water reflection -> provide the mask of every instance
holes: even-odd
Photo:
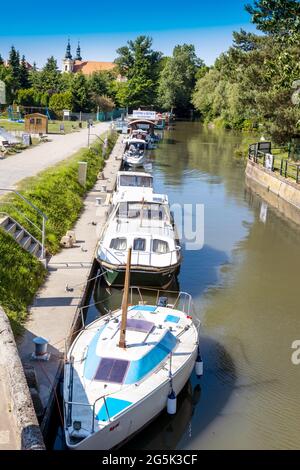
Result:
[[[203,203],[205,207],[205,245],[201,251],[182,251],[184,259],[179,278],[180,289],[193,294],[197,315],[201,318],[203,326],[202,347],[205,369],[204,376],[199,384],[194,376],[180,398],[179,414],[172,418],[163,414],[129,444],[130,448],[189,449],[286,449],[300,447],[300,410],[298,403],[300,384],[300,369],[291,364],[291,343],[300,336],[299,293],[300,231],[269,205],[265,222],[261,221],[261,198],[245,187],[244,165],[233,157],[234,150],[243,138],[238,134],[204,129],[197,123],[177,123],[175,131],[165,132],[165,140],[151,155],[155,188],[158,193],[168,193],[171,203]],[[95,300],[108,297],[101,308],[92,307],[88,313],[90,320],[112,306],[112,292],[98,285],[94,293]],[[122,295],[119,291],[115,306],[120,305]]]

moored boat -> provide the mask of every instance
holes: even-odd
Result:
[[[84,328],[78,335],[68,352],[64,372],[64,427],[67,446],[75,450],[105,450],[117,447],[144,427],[167,407],[170,414],[176,413],[176,397],[181,391],[189,379],[199,353],[199,335],[200,321],[192,317],[192,302],[189,294],[178,293],[173,303],[169,303],[168,293],[164,293],[162,298],[157,292],[157,302],[153,304],[145,303],[140,293],[140,301],[128,306],[129,294],[128,264],[122,308],[103,316]]]
[[[104,273],[104,277],[108,285],[123,286],[124,282],[127,255],[129,247],[133,247],[131,272],[133,285],[166,288],[171,284],[179,270],[182,259],[181,248],[173,218],[169,206],[167,196],[154,193],[139,195],[138,187],[135,195],[125,192],[120,200],[113,209],[99,241],[96,257]]]

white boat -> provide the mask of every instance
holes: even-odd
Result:
[[[116,189],[113,195],[112,200],[113,206],[120,202],[125,198],[135,198],[138,190],[139,196],[146,198],[153,193],[153,176],[150,174],[145,172],[123,171],[119,171],[117,174]]]
[[[130,305],[123,299],[122,308],[98,319],[83,329],[76,338],[68,352],[64,372],[64,428],[67,447],[74,450],[105,450],[118,447],[150,422],[166,408],[170,414],[176,413],[176,397],[188,381],[196,362],[196,370],[202,367],[202,361],[199,355],[199,334],[200,322],[191,316],[191,298],[188,294],[180,293],[171,305],[166,297],[160,297],[157,293],[158,302],[153,305],[141,301]]]
[[[123,161],[125,165],[132,167],[136,167],[143,166],[146,160],[145,152],[146,150],[146,142],[142,139],[131,138],[127,140],[125,150],[123,157]]]
[[[138,188],[133,192],[124,192],[117,203],[112,209],[107,223],[104,227],[97,248],[96,257],[104,273],[104,278],[109,286],[124,286],[124,280],[127,255],[129,247],[133,247],[131,272],[133,285],[152,287],[167,288],[172,282],[179,271],[182,258],[180,244],[173,218],[169,207],[167,195],[150,192],[141,195]]]

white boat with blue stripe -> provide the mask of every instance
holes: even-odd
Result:
[[[168,401],[179,393],[190,378],[199,350],[199,335],[200,321],[191,317],[192,301],[190,295],[184,293],[172,294],[174,302],[170,304],[166,293],[162,298],[158,292],[156,305],[145,304],[141,297],[137,304],[126,306],[123,299],[122,309],[110,313],[98,319],[83,329],[73,343],[67,355],[64,377],[64,407],[66,443],[70,449],[89,450],[105,450],[118,447],[151,421],[169,405]],[[124,321],[124,311],[127,315]]]

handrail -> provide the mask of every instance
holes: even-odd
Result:
[[[145,266],[145,263],[140,263],[140,256],[148,256],[149,267],[151,265],[151,261],[154,255],[161,256],[165,256],[165,257],[169,256],[170,260],[168,266],[172,266],[178,262],[178,259],[175,259],[175,262],[173,262],[173,255],[179,254],[182,250],[181,246],[177,246],[175,250],[172,250],[166,253],[158,253],[151,251],[147,251],[133,250],[133,255],[137,255],[137,262],[132,261],[132,265]],[[126,262],[117,257],[111,250],[103,246],[103,242],[100,242],[98,246],[98,252],[99,249],[103,250],[105,256],[107,259],[107,255],[111,255],[120,265],[125,266]],[[168,265],[163,266],[159,266],[153,265],[155,267],[164,267]],[[104,261],[110,262],[107,260],[101,260]],[[124,254],[125,256],[126,251],[125,249]]]
[[[42,233],[42,229],[39,227],[33,222],[21,211],[14,205],[9,202],[1,202],[0,204],[0,208],[3,205],[7,205],[11,207],[15,210],[22,216],[33,226],[40,232]],[[4,212],[0,211],[3,213],[6,213]],[[8,213],[7,215],[9,215]]]
[[[11,192],[18,196],[21,199],[28,205],[36,211],[42,218],[42,229],[38,229],[40,230],[42,235],[41,246],[42,246],[41,259],[45,260],[45,247],[46,227],[46,223],[48,219],[48,218],[45,213],[41,210],[30,201],[27,198],[17,191],[11,188],[0,188],[0,192]],[[23,214],[21,213],[31,224],[35,226],[35,224]],[[5,202],[4,202],[1,204],[10,204]]]
[[[65,416],[69,418],[66,420],[67,426],[71,426],[72,422],[72,417],[71,415],[73,406],[82,406],[91,408],[92,414],[91,433],[95,433],[95,411],[96,405],[99,401],[103,399],[104,404],[109,422],[111,421],[111,418],[109,412],[108,405],[107,407],[106,395],[104,395],[99,397],[92,403],[87,403],[79,402],[75,401],[65,400],[64,401]]]

